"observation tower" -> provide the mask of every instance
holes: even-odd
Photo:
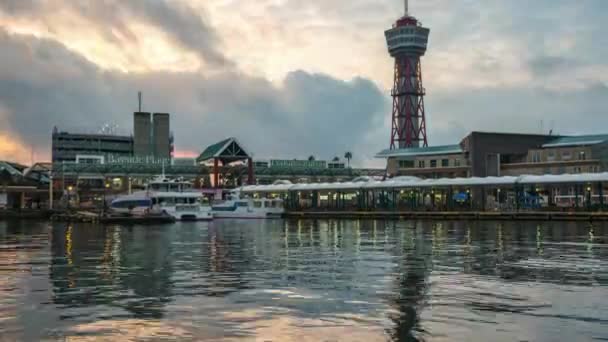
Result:
[[[425,91],[422,80],[421,57],[426,53],[430,29],[422,26],[420,22],[409,13],[408,0],[404,0],[405,10],[405,15],[396,21],[392,28],[384,32],[390,55],[395,59],[394,74],[394,85],[392,91],[393,102],[391,135],[390,144],[390,149],[418,147],[428,147],[424,101]]]

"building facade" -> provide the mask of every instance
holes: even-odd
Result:
[[[463,150],[460,145],[446,145],[444,146],[439,146],[392,150],[387,150],[380,153],[378,157],[387,159],[387,172],[389,175],[412,176],[423,178],[447,178],[466,177],[470,176],[470,167]]]
[[[55,163],[83,161],[81,162],[95,162],[100,159],[98,157],[87,159],[86,156],[102,156],[109,155],[124,156],[128,157],[133,155],[133,137],[129,136],[125,136],[98,134],[73,133],[54,128],[52,135],[52,161]]]
[[[457,145],[433,146],[435,147],[388,150],[380,152],[376,157],[387,159],[387,171],[390,176],[414,176],[424,178],[492,177],[528,175],[598,173],[608,170],[608,135],[559,136],[502,133],[472,132]]]

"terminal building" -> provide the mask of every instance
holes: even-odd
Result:
[[[377,158],[387,159],[387,172],[389,176],[413,176],[423,178],[493,177],[528,175],[546,175],[596,173],[608,171],[608,135],[590,135],[568,136],[478,132],[472,132],[458,144],[439,146],[386,150],[377,154]]]
[[[128,136],[114,135],[99,133],[69,132],[65,130],[55,127],[52,134],[52,161],[55,163],[69,162],[92,163],[103,163],[106,155],[129,157],[133,155],[133,136]]]
[[[99,164],[124,162],[131,158],[164,160],[169,164],[173,150],[173,138],[170,132],[170,115],[166,113],[155,113],[135,112],[134,117],[134,129],[132,135],[122,135],[104,132],[87,133],[66,130],[55,127],[52,134],[52,162],[61,163]]]

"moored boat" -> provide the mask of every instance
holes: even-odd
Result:
[[[116,198],[110,205],[112,212],[139,216],[152,215],[164,213],[174,218],[174,219],[183,221],[188,220],[196,221],[203,220],[213,220],[213,215],[210,207],[202,193],[193,189],[191,183],[178,180],[172,180],[162,176],[147,184],[146,190],[123,196]]]
[[[279,199],[255,198],[241,198],[239,191],[234,191],[229,195],[229,199],[221,203],[212,206],[212,210],[214,218],[252,219],[281,218],[285,211],[284,209],[283,200]]]

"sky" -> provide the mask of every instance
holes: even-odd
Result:
[[[195,156],[207,146],[227,137],[237,137],[256,159],[317,157],[327,159],[353,152],[355,166],[378,166],[375,154],[389,145],[393,61],[387,51],[383,33],[403,14],[402,0],[250,0],[0,0],[0,159],[25,162],[50,159],[50,139],[53,126],[71,130],[93,131],[107,124],[118,125],[118,132],[132,132],[132,112],[137,110],[137,91],[142,91],[145,111],[171,113],[177,156]],[[429,145],[457,143],[472,130],[510,132],[574,134],[608,133],[608,58],[608,0],[460,0],[410,0],[410,12],[431,30],[428,52],[422,60]]]

